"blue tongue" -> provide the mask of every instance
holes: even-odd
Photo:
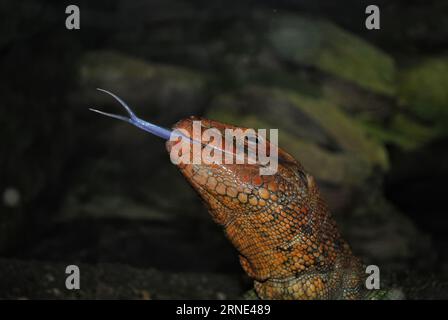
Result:
[[[129,118],[124,116],[108,113],[91,108],[88,109],[90,110],[106,116],[124,121],[129,123],[141,129],[159,137],[166,140],[169,140],[172,131],[143,120],[137,117],[127,104],[120,98],[114,94],[108,91],[103,89],[97,88],[97,90],[101,91],[110,95],[122,105],[129,114]]]
[[[138,118],[126,103],[120,98],[114,94],[104,89],[96,88],[100,91],[109,94],[123,106],[129,115],[129,117],[108,113],[96,109],[90,108],[88,109],[92,111],[103,115],[109,117],[121,120],[129,123],[143,130],[159,137],[165,140],[169,140],[173,131],[156,125]],[[183,135],[182,133],[176,132],[176,136],[180,136],[184,139],[186,139],[192,143],[194,143],[202,145],[202,142],[195,140],[190,137]],[[222,148],[211,147],[215,149],[220,151],[224,153],[228,153],[233,154],[225,150],[220,149]]]

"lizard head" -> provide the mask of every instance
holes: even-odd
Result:
[[[175,124],[172,131],[143,120],[137,117],[130,107],[120,98],[114,94],[104,89],[97,89],[115,98],[128,113],[128,117],[92,109],[91,110],[100,114],[127,122],[143,130],[167,140],[166,147],[173,161],[173,153],[181,161],[175,162],[186,179],[198,193],[209,208],[215,221],[221,224],[226,224],[238,214],[260,210],[267,206],[281,207],[282,200],[292,196],[299,196],[298,199],[303,199],[303,203],[307,203],[306,194],[318,197],[313,178],[305,173],[301,165],[291,155],[269,142],[265,136],[261,136],[253,131],[252,139],[244,140],[243,150],[237,148],[231,140],[232,147],[228,149],[225,144],[229,139],[216,140],[213,135],[201,134],[198,138],[195,134],[194,125],[199,123],[200,131],[214,131],[218,136],[226,138],[226,130],[231,129],[235,132],[241,130],[235,135],[245,135],[248,128],[242,128],[212,120],[195,117],[186,118]],[[229,155],[235,160],[243,153],[243,162],[233,161],[228,162],[212,163],[205,161],[191,161],[198,153],[202,155],[202,150],[212,145],[214,150],[208,154],[221,152],[222,160]],[[268,175],[262,175],[266,163],[260,160],[260,154],[255,153],[255,158],[249,150],[259,150],[260,145],[264,146],[264,155],[275,153],[276,171]],[[173,131],[182,132],[177,138],[185,137],[191,148],[179,151],[174,150],[179,141],[173,140]],[[182,156],[186,156],[189,161],[182,161]],[[249,157],[253,162],[248,161]]]
[[[244,140],[244,163],[225,163],[224,159],[228,154],[230,150],[231,156],[236,158],[236,143],[231,149],[226,149],[225,145],[226,129],[240,130],[240,134],[246,132],[246,128],[242,128],[212,120],[195,117],[180,120],[172,129],[182,130],[184,134],[196,140],[187,151],[189,163],[180,161],[177,165],[182,174],[204,201],[216,222],[223,225],[227,225],[238,215],[260,211],[270,207],[274,209],[281,208],[281,203],[287,204],[287,198],[295,194],[300,195],[305,200],[310,187],[314,187],[314,181],[312,177],[304,173],[302,166],[290,155],[279,147],[276,159],[278,163],[277,171],[268,175],[261,175],[260,170],[265,164],[261,163],[259,157],[255,157],[255,163],[248,163],[249,149],[264,142],[268,155],[273,146],[267,139],[256,134],[254,144],[250,144],[249,139]],[[213,144],[215,149],[210,152],[221,151],[223,160],[219,163],[191,163],[196,142],[196,151],[202,152],[207,145]],[[193,127],[195,121],[201,130],[213,129],[223,137],[222,141],[210,141],[210,135],[204,135],[194,138]],[[184,155],[181,149],[174,150],[175,146],[181,142],[169,140],[165,144],[170,155],[174,152],[180,157]]]
[[[183,119],[173,126],[173,130],[182,132],[177,138],[188,137],[187,142],[193,146],[188,149],[174,152],[178,141],[172,139],[174,132],[138,118],[129,106],[121,98],[103,88],[98,90],[110,95],[121,104],[128,114],[128,117],[91,109],[100,114],[127,122],[143,130],[167,140],[166,147],[173,161],[173,153],[180,159],[186,155],[186,159],[192,160],[199,149],[199,153],[208,146],[213,145],[213,151],[208,154],[222,152],[221,156],[231,156],[233,160],[238,158],[237,154],[243,154],[243,163],[235,161],[215,163],[204,161],[180,161],[176,163],[182,174],[202,198],[207,206],[215,221],[226,226],[238,216],[266,211],[271,213],[271,217],[286,211],[303,210],[314,204],[319,202],[319,194],[313,178],[304,172],[303,167],[288,153],[269,142],[265,136],[261,136],[253,131],[252,139],[244,140],[242,153],[234,144],[230,149],[225,144],[227,139],[216,140],[205,134],[195,137],[195,124],[199,123],[200,130],[212,130],[220,136],[226,138],[226,129],[240,130],[239,134],[247,134],[247,128],[241,128],[216,121],[194,117]],[[255,158],[248,150],[259,149],[260,145],[264,145],[265,155],[271,154],[275,150],[276,170],[268,175],[262,173],[266,163],[260,160],[260,154],[256,153]],[[293,198],[294,205],[290,203]],[[248,161],[249,157],[253,162]]]

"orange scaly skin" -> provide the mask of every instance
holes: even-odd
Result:
[[[257,294],[261,299],[360,299],[365,297],[363,265],[352,253],[347,243],[342,239],[335,222],[320,195],[313,177],[306,173],[300,163],[283,150],[279,149],[278,159],[279,163],[277,174],[271,175],[259,176],[259,165],[237,164],[208,165],[204,164],[178,164],[180,171],[205,202],[214,221],[223,227],[228,238],[238,251],[242,267],[249,276],[254,279],[254,287]],[[202,120],[203,130],[212,127],[224,133],[224,129],[236,127],[205,119],[192,118],[179,121],[174,128],[184,129],[192,133],[192,120]],[[167,148],[169,152],[175,142],[167,141]]]

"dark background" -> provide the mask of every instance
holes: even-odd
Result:
[[[168,157],[163,141],[130,126],[89,112],[88,106],[112,112],[123,112],[110,97],[95,90],[98,86],[120,95],[142,118],[167,127],[186,116],[198,115],[242,126],[280,129],[280,146],[290,152],[315,176],[347,241],[366,263],[380,265],[383,287],[400,287],[408,298],[427,299],[447,298],[448,244],[446,207],[448,168],[447,136],[448,114],[448,4],[444,1],[301,1],[245,1],[119,0],[111,1],[0,1],[0,298],[237,298],[252,285],[239,266],[236,253]],[[366,4],[378,4],[381,10],[381,30],[367,31],[364,25]],[[65,290],[65,266],[76,263],[81,269],[81,291]],[[81,30],[65,29],[65,6],[76,3],[81,9]]]

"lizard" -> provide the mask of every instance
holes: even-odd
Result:
[[[264,299],[354,299],[381,298],[382,293],[375,296],[365,288],[365,267],[359,258],[354,255],[349,245],[342,237],[337,225],[320,193],[315,180],[295,158],[278,147],[278,171],[272,175],[259,175],[259,164],[198,164],[178,163],[177,167],[188,182],[203,200],[213,220],[223,228],[227,237],[237,250],[242,268],[253,281],[257,298]],[[97,89],[114,97],[128,112],[130,118],[93,109],[91,110],[104,115],[125,121],[166,140],[167,152],[171,151],[175,142],[169,139],[172,131],[158,126],[138,118],[124,101],[109,91]],[[182,129],[191,134],[193,121],[200,121],[203,128],[214,128],[223,133],[225,129],[238,127],[212,120],[196,117],[179,120],[172,129]]]

